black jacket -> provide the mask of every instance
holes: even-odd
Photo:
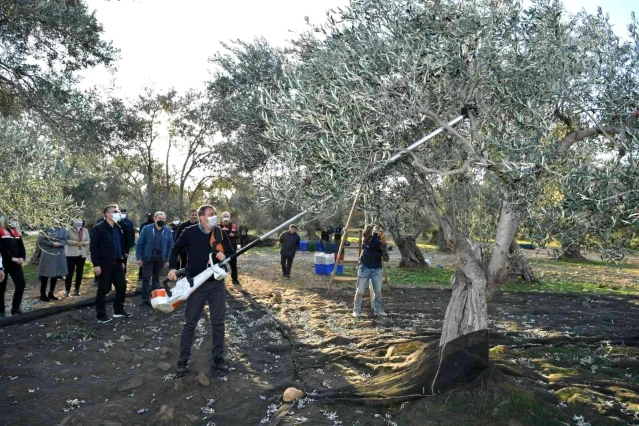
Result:
[[[97,266],[111,266],[116,259],[115,254],[114,237],[113,233],[114,227],[120,234],[120,239],[122,246],[122,253],[126,253],[126,241],[123,229],[117,222],[112,228],[108,222],[104,221],[92,227],[91,232],[90,248],[91,260],[95,268]]]
[[[135,226],[133,222],[127,217],[127,218],[120,220],[119,224],[122,229],[124,233],[125,239],[126,252],[128,253],[135,245]]]
[[[180,224],[175,232],[175,238],[176,242],[177,240],[185,229],[191,226],[198,225],[198,223],[191,223],[190,221],[186,221],[181,223]]]
[[[185,249],[187,253],[187,269],[189,276],[194,277],[206,269],[211,251],[211,233],[205,233],[198,224],[185,228],[171,250],[169,257],[169,268],[175,270],[179,254]],[[220,227],[214,227],[216,241],[228,240]],[[220,263],[213,255],[213,260],[215,264]],[[223,251],[227,251],[226,245]]]
[[[26,259],[26,250],[21,235],[16,237],[9,231],[3,229],[2,236],[0,239],[0,252],[2,257],[4,269],[19,266],[10,260],[13,258],[19,258]]]
[[[287,257],[294,257],[297,250],[301,241],[300,237],[298,233],[292,234],[288,231],[284,231],[279,237],[280,247],[280,254]]]

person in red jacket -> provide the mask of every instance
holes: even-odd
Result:
[[[12,303],[11,314],[16,315],[22,314],[20,307],[25,287],[25,280],[22,266],[26,257],[26,250],[18,228],[17,216],[12,216],[0,215],[0,252],[5,273],[3,278],[0,282],[0,318],[6,317],[5,310],[4,296],[6,291],[8,278],[11,277],[15,287]]]

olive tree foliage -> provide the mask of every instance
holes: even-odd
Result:
[[[3,165],[0,169],[0,180],[2,184],[0,190],[0,212],[9,215],[16,215],[22,226],[38,228],[41,224],[50,224],[57,220],[63,223],[69,223],[81,214],[81,206],[77,205],[71,197],[65,196],[64,187],[73,183],[65,178],[67,166],[64,160],[64,149],[43,133],[43,128],[0,117],[0,161]]]
[[[207,91],[213,113],[213,118],[221,134],[225,138],[224,155],[224,162],[234,167],[238,172],[249,173],[259,171],[274,154],[279,147],[264,135],[269,114],[262,106],[260,100],[260,93],[275,91],[278,87],[278,81],[286,64],[286,57],[282,51],[272,46],[264,38],[256,38],[253,42],[237,41],[223,45],[227,52],[215,54],[210,61],[216,68],[207,85]]]
[[[396,151],[436,128],[444,125],[447,135],[435,139],[392,169],[423,194],[421,202],[428,218],[439,226],[458,259],[452,281],[453,292],[445,317],[440,345],[462,335],[487,328],[487,298],[498,289],[506,274],[509,249],[522,220],[541,195],[544,181],[569,177],[561,171],[588,174],[592,150],[599,156],[615,156],[616,162],[601,165],[613,176],[628,171],[631,153],[636,152],[638,127],[636,117],[627,115],[627,105],[637,99],[639,63],[636,21],[630,27],[630,41],[622,41],[612,30],[604,13],[569,15],[558,1],[539,0],[524,8],[518,1],[353,0],[349,8],[332,13],[327,23],[297,40],[298,52],[283,75],[279,92],[262,91],[267,138],[280,146],[277,162],[283,165],[268,183],[274,199],[285,198],[299,202],[347,197],[364,181],[384,182],[385,174],[369,172]],[[496,215],[485,217],[485,228],[494,230],[491,240],[483,245],[463,232],[456,215],[439,200],[446,192],[439,191],[445,180],[462,181],[476,185],[498,185],[499,201]],[[444,123],[463,112],[467,119],[454,129]],[[574,125],[562,139],[554,130],[569,121]]]
[[[77,93],[74,86],[77,81],[77,72],[101,64],[112,66],[118,51],[102,38],[103,28],[84,2],[79,0],[24,1],[0,0],[0,114],[4,116],[15,116],[25,111],[36,112],[53,125],[67,119],[66,109]]]

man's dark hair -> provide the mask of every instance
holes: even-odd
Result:
[[[105,207],[103,211],[103,214],[105,214],[107,213],[109,209],[113,208],[118,209],[118,206],[115,204],[110,204]]]
[[[198,217],[204,216],[205,213],[208,208],[213,209],[215,212],[215,207],[214,207],[211,205],[203,205],[199,207],[197,213],[198,211]]]
[[[193,209],[189,211],[189,215],[194,212],[196,212],[197,214],[198,210],[194,209]]]

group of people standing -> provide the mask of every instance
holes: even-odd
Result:
[[[76,279],[74,295],[80,295],[79,291],[85,262],[88,256],[90,236],[81,219],[75,219],[72,226],[64,227],[59,224],[43,230],[38,237],[37,244],[40,250],[40,259],[38,265],[38,275],[40,279],[40,300],[44,302],[58,300],[54,293],[58,279],[65,278],[66,297],[70,295],[74,274]],[[22,235],[19,230],[18,219],[15,215],[0,215],[0,319],[6,316],[4,299],[8,278],[12,278],[15,288],[12,302],[11,315],[22,315],[21,304],[26,284],[22,267],[26,259],[26,251]]]
[[[320,240],[325,243],[329,243],[332,239],[335,244],[340,244],[343,232],[343,225],[339,225],[334,228],[331,226],[326,226],[322,231],[320,235]]]
[[[165,212],[158,212],[147,215],[147,221],[140,226],[137,244],[135,223],[127,216],[127,210],[116,205],[109,205],[103,210],[103,215],[90,230],[85,227],[84,220],[77,218],[67,227],[57,222],[41,231],[37,239],[38,274],[40,282],[40,301],[45,302],[60,300],[56,295],[56,285],[61,278],[65,280],[65,297],[79,296],[86,260],[90,258],[94,268],[96,291],[96,317],[99,322],[107,322],[112,319],[106,314],[105,301],[106,295],[115,287],[114,318],[131,316],[124,311],[127,278],[126,273],[129,254],[133,249],[140,269],[139,280],[142,286],[142,305],[150,305],[150,292],[158,287],[161,269],[168,266],[169,254],[174,244],[185,229],[198,223],[197,210],[190,210],[188,219],[182,223],[176,216],[167,227]],[[22,265],[28,257],[16,215],[0,215],[0,319],[6,316],[4,298],[9,277],[13,281],[15,288],[10,313],[14,315],[22,314],[21,305],[26,285]],[[226,250],[229,255],[235,252],[238,243],[247,244],[248,228],[232,221],[229,213],[224,211],[220,226],[229,240]],[[237,262],[230,262],[232,282],[239,285]],[[183,269],[187,263],[187,251],[183,250],[179,255],[178,266]]]

